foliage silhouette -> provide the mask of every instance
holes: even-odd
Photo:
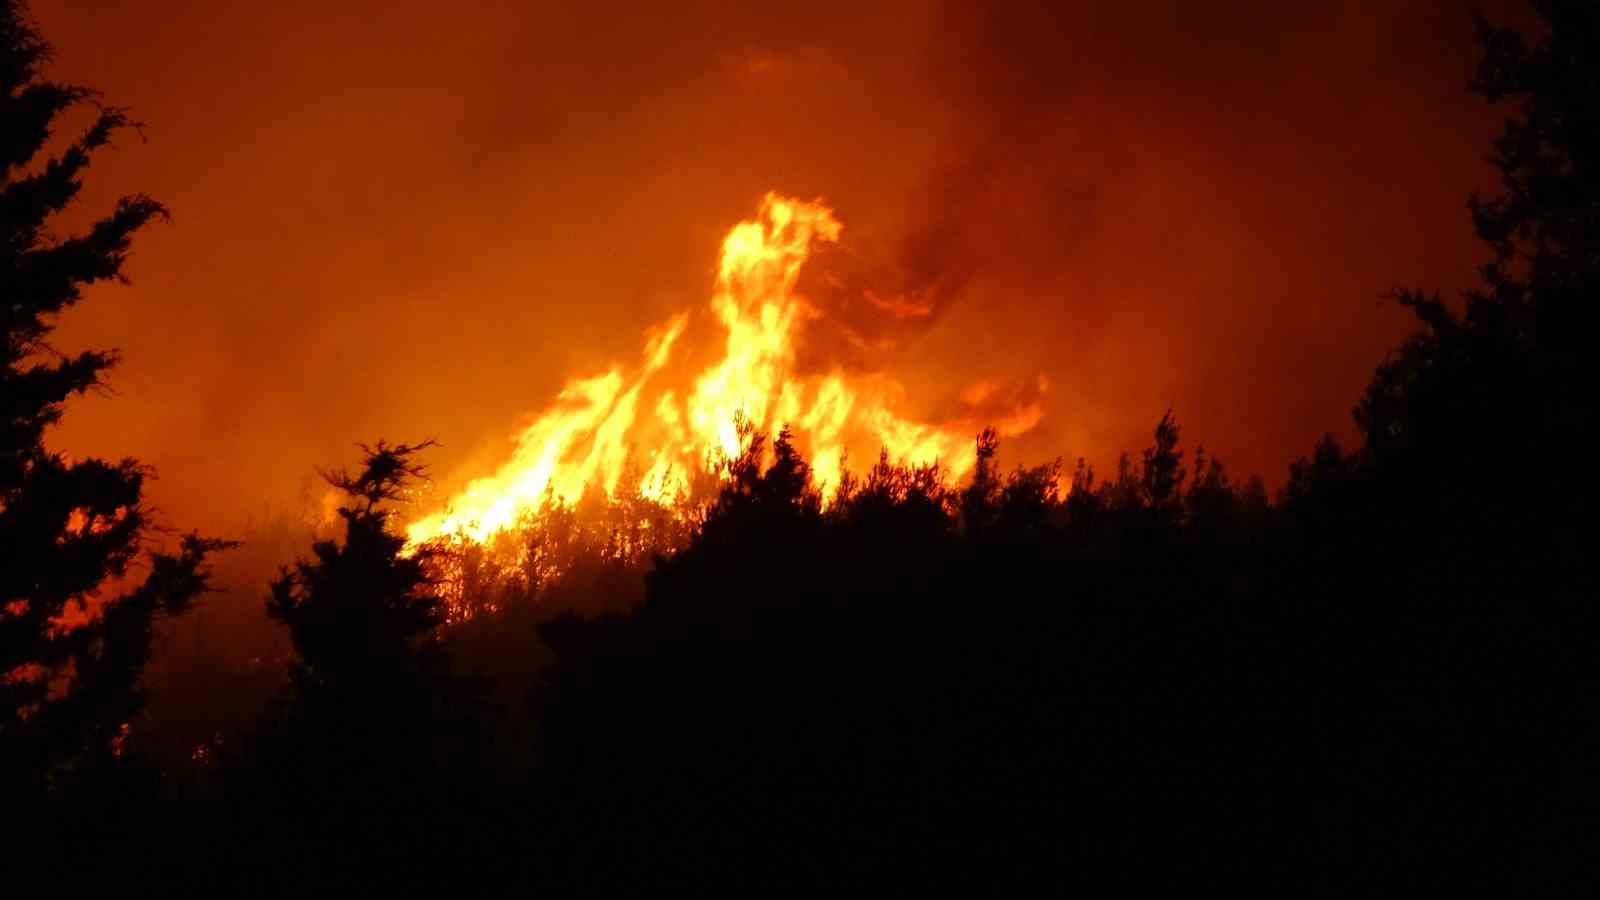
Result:
[[[89,128],[52,158],[39,159],[61,115],[96,99],[88,88],[45,80],[40,75],[51,49],[31,24],[24,4],[7,0],[0,8],[0,295],[0,327],[4,340],[0,365],[0,780],[0,790],[20,791],[76,768],[104,763],[121,751],[129,724],[144,702],[138,678],[149,656],[155,619],[184,612],[206,587],[206,555],[226,544],[189,535],[175,551],[149,553],[154,525],[141,497],[149,470],[134,460],[73,459],[45,448],[45,432],[61,419],[67,399],[102,385],[117,356],[112,351],[59,352],[48,342],[60,314],[81,299],[84,287],[121,278],[133,234],[167,210],[144,194],[127,197],[85,232],[60,239],[49,233],[50,221],[76,200],[91,156],[136,123],[120,108],[102,106]]]
[[[214,852],[225,873],[272,864],[252,853],[293,850],[300,868],[275,870],[265,881],[269,893],[299,894],[326,889],[330,879],[359,876],[351,890],[387,883],[394,890],[420,889],[407,867],[416,859],[434,860],[442,878],[451,834],[461,833],[476,807],[470,782],[487,750],[485,684],[451,670],[444,644],[445,605],[430,570],[437,548],[410,547],[393,526],[395,506],[425,474],[415,457],[433,443],[390,445],[382,441],[363,449],[362,469],[323,471],[324,479],[348,498],[336,511],[343,525],[342,539],[316,540],[312,557],[285,569],[272,584],[266,614],[288,629],[295,653],[287,690],[267,712],[246,748],[223,762],[222,781],[227,817],[290,830],[262,848],[234,834]]]
[[[313,544],[314,561],[300,561],[274,581],[267,615],[288,627],[298,659],[295,672],[297,686],[303,691],[366,691],[368,679],[412,678],[435,663],[431,637],[443,619],[443,609],[427,575],[428,550],[405,555],[405,539],[388,527],[394,511],[384,505],[400,498],[407,481],[422,477],[423,470],[411,457],[431,444],[389,446],[381,441],[373,448],[362,447],[366,457],[363,470],[355,477],[344,471],[324,473],[324,479],[351,499],[336,511],[346,527],[343,543],[324,539]]]

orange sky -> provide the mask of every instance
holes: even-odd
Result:
[[[1380,295],[1398,285],[1460,289],[1478,258],[1463,205],[1468,190],[1493,186],[1482,159],[1497,116],[1463,91],[1474,59],[1468,15],[1457,2],[1311,4],[1301,13],[1275,3],[1108,3],[899,5],[861,11],[854,5],[640,4],[630,9],[520,2],[35,0],[34,13],[58,52],[54,75],[94,86],[146,122],[147,144],[130,135],[94,163],[84,205],[104,211],[118,194],[145,190],[170,205],[175,217],[136,240],[128,287],[98,289],[64,320],[59,345],[121,347],[114,395],[77,402],[52,440],[72,452],[138,456],[161,472],[150,493],[171,524],[225,533],[250,515],[299,503],[314,466],[353,461],[356,440],[439,438],[431,463],[447,484],[498,462],[509,436],[567,380],[637,356],[645,327],[707,300],[721,236],[770,190],[826,199],[846,225],[845,242],[895,261],[909,278],[944,278],[959,286],[933,324],[882,361],[932,414],[972,380],[1045,374],[1053,385],[1046,420],[1010,457],[1085,456],[1107,468],[1120,449],[1136,450],[1171,404],[1190,439],[1272,482],[1325,430],[1348,433],[1349,410],[1373,367],[1409,324]]]

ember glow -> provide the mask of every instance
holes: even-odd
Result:
[[[825,314],[797,288],[802,270],[818,243],[839,241],[844,227],[826,205],[767,194],[756,219],[739,223],[725,237],[709,313],[724,333],[722,358],[703,370],[674,378],[674,352],[681,350],[693,316],[685,311],[648,333],[642,362],[630,372],[618,367],[595,377],[570,381],[552,405],[516,436],[512,457],[493,474],[472,481],[440,509],[411,523],[407,535],[414,544],[449,535],[484,542],[535,514],[549,498],[575,503],[587,490],[602,490],[611,497],[631,492],[669,505],[686,494],[692,477],[741,452],[740,420],[769,433],[786,426],[813,466],[815,481],[827,501],[836,493],[848,459],[872,459],[882,450],[893,460],[913,464],[939,463],[956,479],[973,467],[975,431],[992,424],[1003,436],[1025,433],[1040,420],[1042,379],[1015,402],[995,405],[1006,394],[994,382],[978,382],[963,393],[961,414],[938,422],[920,422],[903,413],[908,393],[888,375],[801,371],[796,356],[807,325]],[[920,309],[915,300],[887,299],[867,290],[857,299],[888,316],[912,315]]]

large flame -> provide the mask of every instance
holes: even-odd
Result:
[[[796,351],[805,323],[823,314],[795,290],[801,271],[817,242],[838,242],[842,226],[827,206],[767,194],[758,219],[737,224],[724,239],[711,310],[726,335],[722,360],[674,386],[666,374],[690,317],[682,313],[649,334],[642,364],[629,376],[618,367],[597,377],[569,382],[549,409],[518,434],[512,457],[494,474],[474,480],[441,509],[410,524],[407,535],[413,544],[452,534],[482,542],[536,514],[550,496],[574,503],[586,490],[631,491],[668,504],[686,490],[692,475],[717,458],[735,458],[741,451],[740,420],[766,432],[787,425],[813,466],[815,480],[826,500],[838,489],[849,447],[874,455],[881,449],[895,460],[911,464],[940,463],[957,479],[975,465],[974,429],[993,423],[1004,435],[1028,431],[1041,417],[1038,403],[1020,403],[991,422],[978,423],[970,416],[935,424],[912,421],[895,411],[905,401],[902,386],[882,375],[808,374],[797,371]],[[992,396],[996,388],[986,381],[967,390],[965,400],[975,407]],[[861,300],[881,307],[884,301],[870,294]]]

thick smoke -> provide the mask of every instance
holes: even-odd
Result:
[[[1339,430],[1373,365],[1409,324],[1378,298],[1400,283],[1449,291],[1469,281],[1475,257],[1462,199],[1486,179],[1479,152],[1496,121],[1462,90],[1473,60],[1470,17],[1454,0],[1377,4],[1120,3],[640,5],[629,14],[590,5],[404,2],[175,4],[153,15],[147,2],[35,4],[62,77],[93,85],[147,123],[148,145],[131,142],[97,161],[84,197],[86,213],[143,190],[171,205],[176,221],[137,240],[129,270],[135,284],[66,316],[62,347],[120,346],[113,397],[83,400],[52,439],[77,453],[134,454],[160,470],[153,497],[173,522],[221,533],[264,507],[290,504],[310,467],[349,461],[356,440],[439,438],[432,469],[448,484],[504,461],[510,436],[567,381],[635,358],[645,327],[706,303],[720,237],[770,190],[827,200],[846,226],[841,244],[815,259],[803,286],[821,308],[803,364],[886,373],[906,386],[908,413],[929,421],[964,419],[975,381],[1034,391],[1045,376],[1041,425],[1003,451],[1032,459],[1063,453],[1106,463],[1144,442],[1159,413],[1173,405],[1189,436],[1272,481],[1326,429]]]

